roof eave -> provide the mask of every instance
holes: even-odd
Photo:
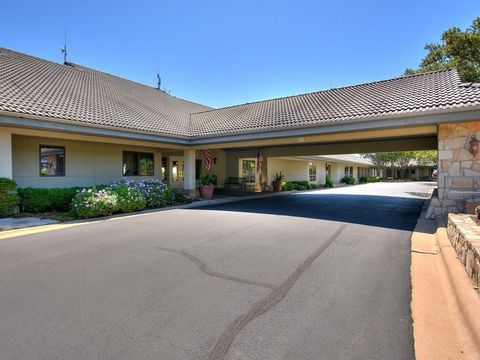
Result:
[[[0,125],[7,126],[27,128],[39,130],[55,131],[62,132],[106,137],[121,138],[132,140],[147,141],[170,144],[181,145],[189,145],[189,138],[182,136],[156,134],[151,132],[137,131],[132,129],[118,128],[93,124],[81,124],[77,122],[68,120],[20,113],[12,112],[0,111]]]

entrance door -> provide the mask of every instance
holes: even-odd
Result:
[[[172,188],[179,189],[183,188],[184,174],[184,162],[182,157],[170,157],[170,185]]]

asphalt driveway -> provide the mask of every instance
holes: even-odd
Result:
[[[413,359],[410,268],[410,237],[425,194],[431,183],[380,183],[261,199],[193,209],[173,210],[114,219],[0,241],[0,359],[6,359],[349,359]]]

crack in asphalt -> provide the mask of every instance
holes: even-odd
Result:
[[[274,289],[271,293],[251,307],[247,312],[234,319],[220,336],[207,359],[211,360],[224,360],[227,353],[234,339],[247,324],[259,316],[267,312],[282,300],[300,277],[312,264],[338,237],[348,224],[342,224],[331,236],[297,267],[295,271],[278,287]]]
[[[169,248],[165,248],[157,246],[157,250],[163,251],[176,254],[184,257],[193,262],[198,267],[200,271],[210,276],[219,278],[244,284],[251,285],[268,288],[272,290],[278,289],[276,285],[264,282],[257,281],[241,278],[218,272],[209,269],[207,265],[202,261],[196,257],[182,250]]]

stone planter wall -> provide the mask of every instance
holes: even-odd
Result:
[[[480,287],[480,222],[472,215],[449,214],[447,232],[449,238],[460,260],[465,267],[467,273],[476,288]]]
[[[467,203],[480,201],[480,152],[474,158],[468,149],[469,143],[473,134],[480,140],[480,121],[446,124],[439,125],[438,140],[438,198],[434,198],[431,203],[432,211],[435,215],[451,213],[465,212]]]

